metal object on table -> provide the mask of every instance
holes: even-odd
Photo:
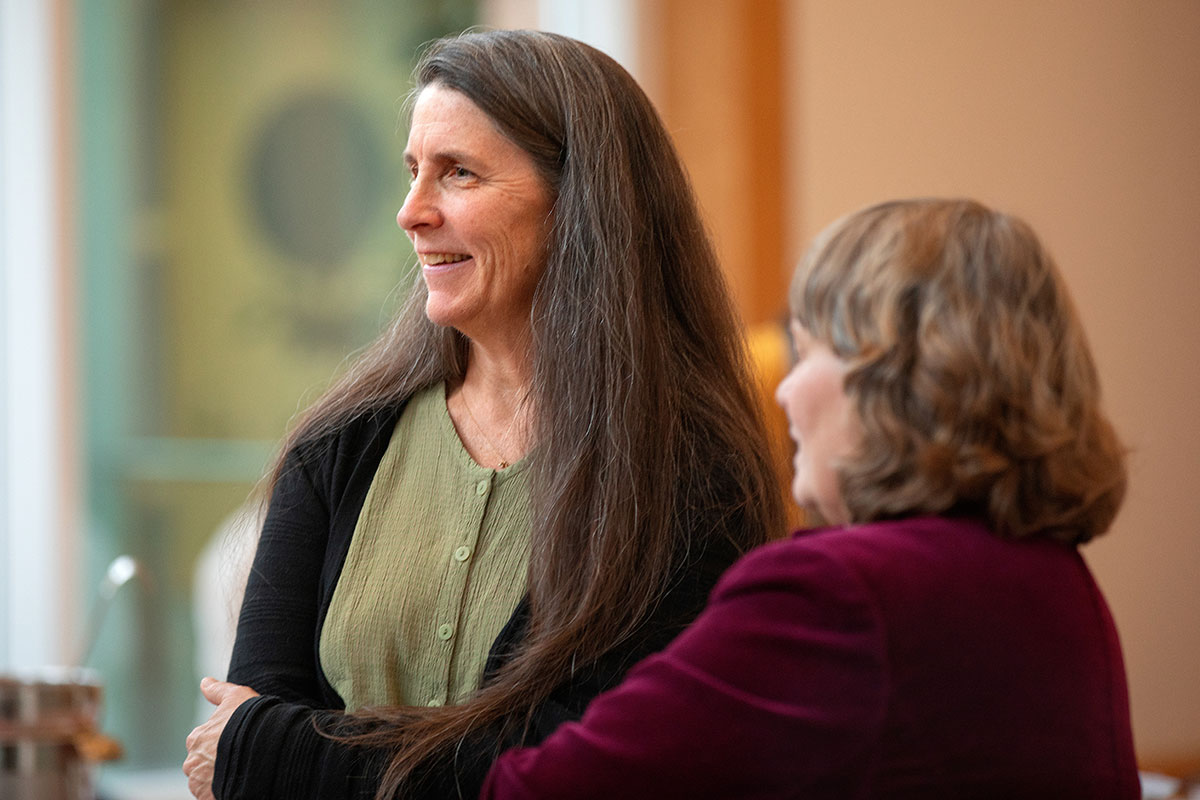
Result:
[[[84,639],[73,663],[83,666],[87,664],[98,640],[101,628],[116,595],[125,584],[143,572],[138,561],[128,555],[119,555],[106,568],[105,574],[98,588],[96,601],[85,628]]]
[[[121,744],[97,730],[102,698],[102,683],[99,673],[85,666],[99,637],[100,628],[119,589],[141,572],[136,560],[123,554],[112,561],[106,569],[74,666],[44,668],[0,674],[0,800],[93,800],[94,796],[92,764],[121,757]]]
[[[0,798],[7,800],[91,800],[94,796],[91,764],[120,756],[120,744],[98,732],[97,725],[102,695],[101,681],[96,671],[80,668],[44,668],[33,671],[0,675]]]

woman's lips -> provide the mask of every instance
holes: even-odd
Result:
[[[420,254],[420,259],[423,265],[429,267],[462,262],[470,258],[470,255],[459,253],[431,253]]]
[[[419,255],[423,273],[427,275],[435,275],[442,274],[456,270],[472,260],[471,255],[458,253],[424,253]]]

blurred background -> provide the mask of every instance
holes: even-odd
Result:
[[[414,260],[394,217],[407,188],[400,157],[406,136],[402,105],[421,43],[475,25],[546,28],[587,40],[625,63],[659,107],[687,163],[759,356],[766,393],[787,366],[780,335],[788,274],[810,237],[835,218],[868,203],[901,195],[969,195],[1029,219],[1055,254],[1081,310],[1102,373],[1109,410],[1131,449],[1131,490],[1112,533],[1084,551],[1111,603],[1125,649],[1141,765],[1181,775],[1200,769],[1200,501],[1195,499],[1200,469],[1200,263],[1200,4],[1192,0],[1019,0],[1003,4],[940,0],[258,0],[0,0],[0,671],[77,661],[85,638],[98,634],[88,660],[106,681],[104,729],[125,743],[126,758],[104,768],[103,785],[112,798],[186,798],[180,767],[186,733],[199,721],[197,681],[223,659],[220,629],[233,613],[217,591],[235,572],[237,515],[293,415],[316,396],[347,357],[379,331]],[[89,619],[108,563],[127,552],[143,566],[96,628]]]

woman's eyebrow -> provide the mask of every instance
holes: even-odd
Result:
[[[436,163],[458,162],[469,163],[473,163],[476,159],[469,154],[461,151],[454,151],[439,151],[432,154],[429,159]],[[403,155],[404,160],[407,165],[416,165],[417,159],[411,152],[406,150]]]

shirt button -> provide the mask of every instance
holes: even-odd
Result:
[[[462,562],[466,561],[470,557],[471,551],[468,546],[459,546],[454,552],[454,557],[457,561]]]
[[[488,491],[489,487],[489,482],[486,480],[482,480],[477,483],[476,487],[477,495],[481,496],[485,495]]]
[[[450,623],[445,623],[438,627],[438,636],[441,640],[446,641],[452,637],[454,632],[454,628]]]

